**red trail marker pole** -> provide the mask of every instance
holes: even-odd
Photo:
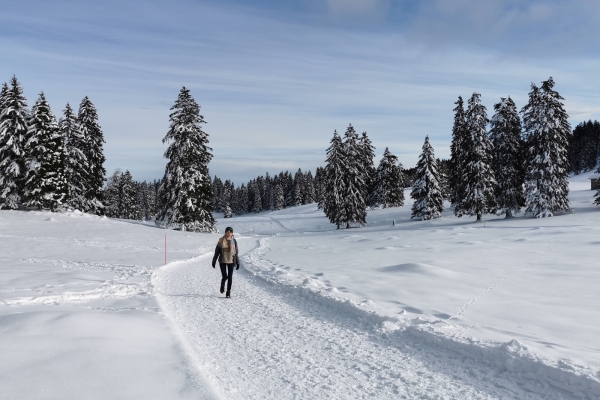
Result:
[[[164,240],[164,260],[165,266],[167,263],[167,236],[165,233]]]

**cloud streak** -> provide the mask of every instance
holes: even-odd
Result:
[[[568,47],[568,38],[586,30],[585,23],[563,22],[565,34],[551,33],[557,40],[555,51],[539,56],[534,51],[547,42],[542,28],[567,10],[562,2],[551,3],[548,11],[531,2],[519,7],[517,1],[488,4],[459,0],[449,9],[444,1],[407,2],[365,1],[313,0],[259,4],[251,7],[234,2],[187,2],[102,2],[102,6],[67,2],[39,3],[39,8],[15,4],[0,15],[0,80],[7,80],[16,72],[31,102],[43,89],[57,115],[68,101],[75,107],[86,94],[95,102],[106,137],[107,169],[129,169],[137,180],[160,178],[164,167],[162,138],[168,129],[169,109],[182,85],[188,87],[201,106],[215,156],[209,168],[224,179],[235,177],[238,184],[268,170],[273,175],[280,167],[310,169],[322,164],[334,128],[342,133],[350,122],[359,132],[368,131],[380,155],[387,145],[407,168],[415,164],[425,135],[429,135],[438,157],[448,157],[454,102],[459,94],[465,97],[476,91],[482,94],[489,113],[501,96],[511,96],[519,107],[525,104],[530,84],[554,76],[574,125],[583,119],[600,118],[598,55]],[[536,20],[529,34],[524,33],[529,20]],[[586,43],[598,35],[591,31]],[[366,15],[364,24],[355,21]]]

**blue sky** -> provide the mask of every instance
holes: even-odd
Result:
[[[459,94],[466,99],[474,92],[481,93],[489,114],[500,97],[512,96],[519,108],[525,104],[530,85],[554,76],[557,90],[562,94],[573,125],[588,119],[600,119],[600,6],[600,2],[585,1],[367,0],[147,1],[22,1],[4,5],[0,20],[0,81],[8,81],[14,73],[20,79],[31,106],[42,90],[58,116],[69,101],[75,108],[86,94],[97,106],[106,141],[106,170],[129,169],[137,180],[161,178],[165,166],[163,138],[167,130],[169,110],[182,86],[188,87],[202,109],[214,154],[210,172],[239,184],[264,172],[276,173],[282,170],[313,169],[323,164],[327,146],[335,128],[342,133],[350,122],[358,132],[367,131],[380,157],[387,145],[407,169],[415,164],[425,136],[429,136],[438,157],[448,157],[454,102]]]

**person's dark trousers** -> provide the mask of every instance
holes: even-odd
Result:
[[[220,263],[220,268],[222,276],[221,286],[224,287],[226,280],[227,282],[227,292],[231,292],[232,282],[232,276],[234,268],[234,264],[226,264]]]

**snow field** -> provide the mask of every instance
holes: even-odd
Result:
[[[571,202],[577,213],[543,220],[518,217],[510,220],[487,216],[484,226],[467,218],[455,219],[447,209],[443,218],[428,222],[410,221],[410,198],[402,208],[370,211],[366,228],[336,231],[314,205],[223,220],[218,227],[233,226],[243,254],[241,270],[234,272],[232,300],[218,293],[220,273],[209,265],[218,236],[168,231],[169,265],[163,266],[164,231],[143,223],[113,220],[78,213],[0,212],[0,372],[1,395],[13,398],[265,398],[600,399],[600,325],[598,318],[600,272],[596,258],[600,212],[591,202],[588,176],[571,177]]]
[[[185,353],[180,344],[170,333],[154,297],[150,279],[153,270],[164,263],[163,250],[164,232],[154,228],[77,213],[54,214],[42,212],[0,211],[0,355],[0,399],[60,399],[75,398],[98,399],[182,399],[215,398],[210,387],[186,362]],[[170,257],[187,259],[199,253],[197,239],[182,234],[179,240],[180,248],[174,247]],[[177,233],[169,233],[169,237],[177,237]]]
[[[402,327],[398,320],[360,309],[349,302],[327,297],[303,287],[283,286],[273,280],[241,270],[234,272],[232,299],[225,299],[218,291],[220,273],[210,267],[211,253],[192,261],[179,262],[157,271],[153,279],[160,305],[178,326],[180,338],[187,342],[197,358],[199,367],[227,398],[295,399],[306,398],[425,398],[436,399],[467,398],[538,399],[595,398],[587,395],[600,387],[573,374],[567,374],[545,365],[520,360],[519,343],[513,342],[500,349],[483,349],[473,344],[469,347],[451,340]],[[261,245],[242,256],[243,264],[252,271],[261,260],[267,241],[261,238]],[[241,249],[247,248],[251,239],[239,238]],[[547,377],[539,372],[546,367],[551,373]]]

